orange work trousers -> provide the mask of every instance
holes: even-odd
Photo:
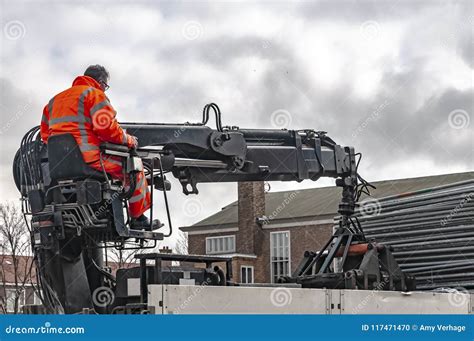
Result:
[[[151,207],[151,198],[148,184],[143,171],[136,174],[136,187],[132,197],[128,201],[129,213],[132,218],[136,218],[140,216]],[[103,158],[103,164],[106,172],[112,176],[113,178],[121,180],[125,186],[128,186],[128,179],[124,179],[122,163],[119,158],[115,158],[111,156],[107,156]],[[102,172],[102,167],[99,160],[88,165],[89,166]]]

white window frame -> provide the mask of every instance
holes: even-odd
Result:
[[[290,231],[286,230],[288,231],[280,231],[270,232],[270,265],[271,283],[274,283],[274,275],[273,264],[277,262],[282,262],[280,261],[273,261],[273,251],[274,247],[273,242],[273,235],[287,233],[288,235],[288,274],[285,275],[290,275],[291,273],[291,235]]]
[[[8,314],[9,313],[13,313],[15,308],[16,289],[14,288],[5,288],[5,301]],[[20,294],[18,304],[18,312],[22,311],[21,310],[21,307],[25,305],[26,299],[26,291],[27,290],[23,289]],[[9,297],[9,293],[11,293],[12,297],[10,299]]]
[[[207,254],[225,254],[234,253],[236,250],[236,239],[235,235],[222,235],[220,236],[210,237],[206,237],[205,242],[206,255]],[[229,238],[234,241],[233,242],[233,249],[228,247],[227,250],[224,246],[224,240],[228,240],[225,238]],[[219,245],[222,244],[222,247],[217,246],[215,251],[214,248],[207,246],[210,242],[212,247],[212,241],[216,239],[216,244],[219,243]],[[228,245],[228,241],[226,244]]]
[[[251,284],[255,283],[254,272],[254,266],[248,265],[241,265],[240,270],[240,282],[243,283],[247,284]],[[245,269],[246,269],[246,274],[247,278],[245,279],[248,281],[244,282],[242,280],[242,270]],[[252,280],[250,283],[248,280],[248,271],[249,269],[251,274]]]
[[[36,305],[41,305],[42,303],[39,293],[38,294],[37,290],[34,290],[33,293],[33,304]]]

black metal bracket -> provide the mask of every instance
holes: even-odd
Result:
[[[153,284],[162,284],[162,261],[174,261],[194,263],[204,263],[208,269],[214,263],[218,263],[225,262],[226,266],[225,276],[226,280],[226,285],[233,285],[232,280],[232,258],[226,257],[209,256],[199,255],[184,255],[160,253],[150,253],[146,254],[138,254],[134,257],[140,261],[140,294],[142,303],[147,303],[147,285],[152,281],[148,278],[147,265],[147,260],[153,261],[154,273]]]

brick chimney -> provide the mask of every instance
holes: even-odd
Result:
[[[265,213],[265,205],[264,182],[238,182],[238,226],[239,230],[236,237],[236,252],[244,254],[258,254],[261,250],[262,236],[261,227],[256,223],[256,219],[262,217]]]
[[[164,247],[159,248],[159,253],[166,254],[172,254],[172,249],[167,246],[162,246]],[[174,264],[173,263],[172,261],[162,261],[162,266],[166,268],[169,267],[170,267]]]
[[[162,253],[171,254],[172,252],[172,248],[171,250],[168,246],[164,246],[158,250],[160,251],[158,252]]]

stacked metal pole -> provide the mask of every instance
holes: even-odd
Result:
[[[474,288],[474,179],[447,185],[377,199],[367,198],[360,202],[360,206],[354,217],[357,217],[367,238],[393,247],[393,253],[403,271],[416,276],[418,289],[431,289],[443,287],[455,287]]]

